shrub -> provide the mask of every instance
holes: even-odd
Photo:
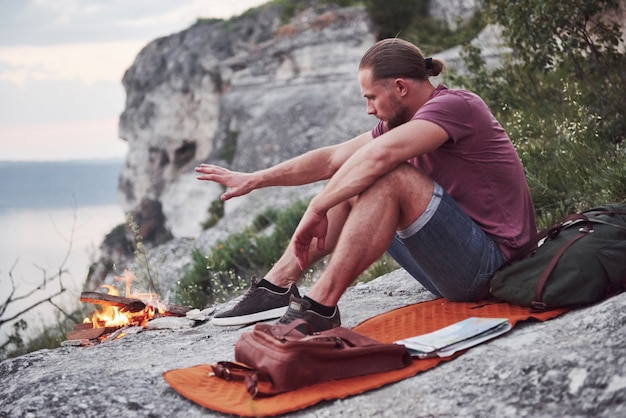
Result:
[[[224,240],[220,241],[210,250],[210,254],[206,256],[196,249],[192,252],[193,266],[177,284],[176,301],[187,306],[204,307],[217,302],[222,302],[242,291],[249,283],[248,277],[254,274],[262,275],[266,273],[286,249],[302,215],[306,209],[307,202],[298,201],[283,211],[270,208],[257,215],[250,226],[239,233],[232,234]]]

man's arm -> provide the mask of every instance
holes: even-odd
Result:
[[[401,125],[386,133],[362,147],[339,168],[328,184],[320,194],[314,198],[309,208],[319,214],[324,214],[337,204],[361,193],[379,178],[410,158],[434,151],[448,140],[448,133],[437,124],[423,120],[413,120]]]
[[[229,188],[222,196],[222,200],[227,200],[233,197],[244,195],[255,189],[273,186],[290,186],[307,184],[331,178],[344,163],[356,152],[373,139],[369,131],[343,143],[314,150],[266,169],[250,173],[235,172],[219,166],[203,164],[195,169],[198,179],[217,182]]]
[[[326,214],[332,207],[364,191],[379,178],[410,158],[433,151],[443,144],[448,140],[448,134],[444,129],[434,123],[422,120],[414,120],[399,126],[363,146],[338,169],[321,193],[312,200],[301,220],[293,236],[294,251],[301,268],[307,268],[309,248],[313,238],[317,238],[317,248],[320,252],[324,248],[328,222]]]

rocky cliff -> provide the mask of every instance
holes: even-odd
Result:
[[[205,231],[201,225],[209,216],[208,207],[222,192],[219,185],[196,181],[192,170],[199,162],[213,162],[243,171],[251,171],[267,167],[315,148],[340,142],[371,128],[376,121],[367,115],[356,76],[358,63],[362,54],[375,40],[374,29],[364,10],[357,8],[341,8],[330,5],[314,5],[287,21],[282,21],[280,7],[269,4],[228,21],[214,20],[200,21],[187,30],[152,42],[142,50],[122,79],[127,95],[126,108],[120,119],[120,136],[127,141],[129,150],[119,181],[120,201],[125,212],[132,214],[145,241],[153,246],[168,241],[159,249],[164,267],[160,274],[171,285],[191,261],[191,247],[206,250],[227,229],[240,226],[264,207],[287,205],[297,197],[309,197],[311,187],[282,192],[265,190],[225,204],[226,217],[215,227]],[[93,271],[85,287],[93,290],[110,271],[104,266],[129,264],[123,250],[129,246],[105,243],[103,260]]]
[[[253,13],[228,21],[199,22],[186,31],[152,42],[139,55],[122,80],[127,93],[126,108],[120,119],[120,136],[128,142],[129,152],[120,180],[121,202],[125,211],[133,211],[145,201],[160,201],[166,220],[166,228],[176,237],[195,237],[201,232],[200,223],[206,218],[208,203],[218,195],[215,189],[194,180],[189,168],[202,161],[221,162],[237,170],[250,171],[267,167],[311,149],[344,140],[371,127],[373,122],[366,116],[356,77],[357,65],[361,55],[375,40],[364,11],[357,9],[342,9],[334,7],[312,7],[287,23],[281,23],[278,8],[266,5]]]

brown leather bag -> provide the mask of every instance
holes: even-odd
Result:
[[[411,363],[411,356],[403,345],[382,343],[344,327],[339,327],[313,334],[305,334],[295,329],[309,326],[304,320],[296,320],[289,324],[281,325],[256,324],[252,332],[241,334],[235,348],[235,359],[237,363],[221,362],[212,366],[215,375],[228,380],[240,380],[245,382],[248,391],[253,397],[259,395],[270,395],[292,390],[324,381],[341,379],[403,368]]]

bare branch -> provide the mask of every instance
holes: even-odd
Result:
[[[15,294],[16,288],[13,278],[13,271],[19,260],[19,256],[12,266],[8,273],[11,283],[11,290],[9,295],[5,301],[1,306],[0,304],[0,318],[3,316],[6,310]]]
[[[78,318],[77,318],[70,313],[67,312],[61,307],[51,300],[49,302],[67,318],[75,322],[75,323],[79,323],[82,321]]]
[[[73,207],[73,220],[68,241],[68,247],[55,275],[49,276],[46,269],[35,264],[34,266],[40,270],[42,274],[42,280],[40,284],[33,289],[23,294],[16,296],[17,287],[13,276],[13,272],[19,259],[15,261],[9,273],[9,277],[11,282],[11,289],[7,298],[0,307],[0,328],[7,323],[15,320],[39,306],[45,303],[49,303],[67,317],[77,322],[78,321],[52,300],[63,293],[67,290],[63,282],[63,276],[69,272],[65,267],[72,251],[73,242],[77,219],[76,218],[76,206],[74,202]],[[28,299],[36,295],[57,280],[59,288],[56,292],[33,303],[9,317],[3,317],[8,307],[20,301]]]
[[[57,306],[52,302],[52,298],[60,295],[65,292],[65,289],[60,289],[60,290],[48,297],[39,301],[34,303],[15,314],[7,318],[0,318],[0,327],[2,327],[5,323],[10,322],[18,318],[28,312],[32,310],[38,306],[47,302],[51,303],[55,307]]]

